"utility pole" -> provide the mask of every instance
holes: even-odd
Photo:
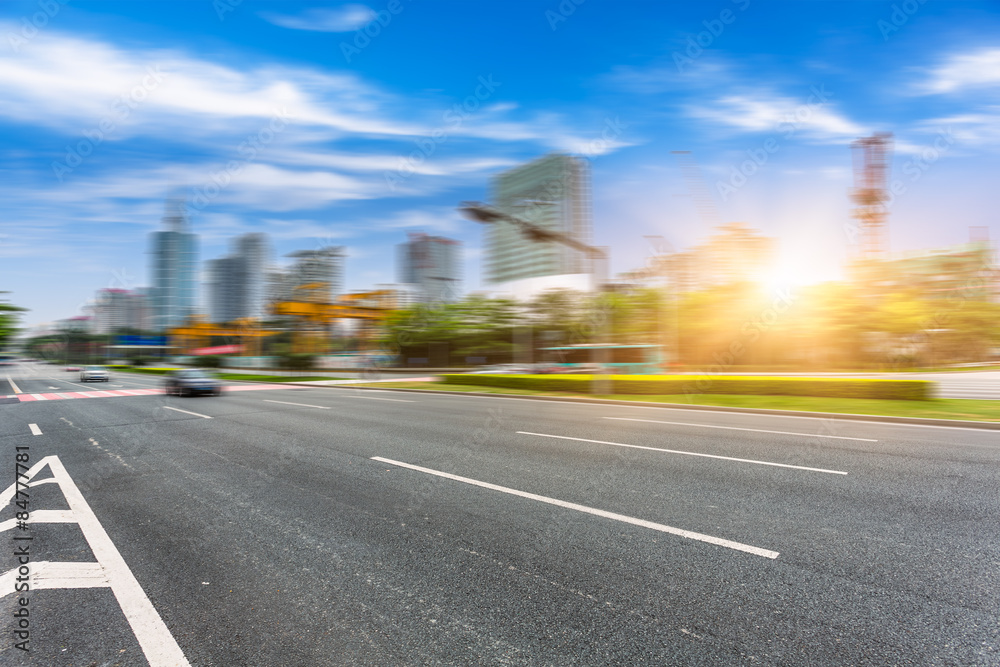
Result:
[[[608,254],[604,249],[586,244],[567,234],[547,229],[521,218],[506,213],[480,202],[462,202],[459,210],[468,218],[477,222],[488,224],[504,221],[514,225],[526,239],[536,242],[553,242],[562,244],[584,253],[591,261],[592,274],[595,281],[595,291],[599,298],[602,290],[607,281]],[[610,383],[606,377],[605,356],[606,350],[594,346],[592,350],[592,362],[600,369],[594,376],[592,394],[610,394]],[[605,343],[607,335],[606,317],[600,336],[601,343]]]

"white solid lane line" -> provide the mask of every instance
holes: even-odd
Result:
[[[346,398],[356,398],[370,400],[376,400],[398,402],[415,402],[417,401],[402,399],[396,399],[376,397],[367,396],[347,395],[342,395],[339,397]]]
[[[212,417],[205,415],[173,407],[167,406],[162,406],[166,409],[172,410],[184,413],[198,417],[206,418],[207,419],[211,419]]]
[[[42,431],[41,430],[37,425],[38,424],[31,423],[33,424],[29,424],[29,428],[32,434],[37,436],[38,435],[42,435]]]
[[[393,460],[380,457],[372,457],[373,460],[497,491],[614,520],[728,548],[768,558],[775,559],[779,556],[778,552],[724,539],[669,526],[573,503],[476,480]]]
[[[128,566],[58,458],[47,457],[49,466],[60,487],[73,514],[98,563],[102,566],[113,591],[151,667],[189,667],[189,663],[168,629],[144,592]]]
[[[618,417],[603,417],[604,419],[651,423],[686,426],[755,432],[810,437],[827,438],[871,442],[879,442],[875,439],[828,435],[812,434],[808,433],[792,432],[748,428],[690,423]]]
[[[13,390],[14,390],[15,394],[19,394],[22,393],[21,391],[14,382],[9,374],[6,376],[8,382]]]
[[[832,474],[847,475],[847,472],[763,461],[708,454],[643,446],[565,436],[518,431],[515,433],[535,436],[584,442],[647,450],[673,454],[677,454],[755,464]]]
[[[30,522],[67,522],[76,523],[95,556],[95,563],[41,561],[33,563],[31,575],[32,588],[53,589],[110,587],[151,667],[191,667],[168,629],[129,568],[57,456],[47,456],[39,461],[23,475],[30,487],[42,483],[57,483],[70,509],[53,511],[32,511]],[[16,568],[0,575],[0,599],[13,591],[14,578],[19,572]],[[6,507],[14,497],[17,485],[13,484],[0,494],[0,508]],[[53,477],[35,481],[31,481],[47,465]]]
[[[331,409],[330,407],[304,404],[266,399],[261,399],[265,402],[277,403],[296,406],[312,408],[323,409]]]

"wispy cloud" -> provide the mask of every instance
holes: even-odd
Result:
[[[309,9],[298,15],[284,15],[265,12],[261,12],[259,16],[270,23],[288,29],[336,33],[354,31],[366,25],[376,17],[375,11],[366,6],[358,4],[349,4],[338,7],[326,9],[320,8]]]
[[[822,141],[837,141],[856,137],[865,134],[868,130],[831,107],[831,103],[798,99],[766,93],[730,95],[701,103],[687,105],[685,109],[689,116],[736,131],[745,132],[781,132],[784,126],[815,140]]]
[[[945,94],[961,92],[972,89],[981,89],[985,87],[1000,87],[1000,47],[990,47],[963,53],[955,53],[945,58],[944,62],[927,70],[925,79],[917,86],[917,91],[924,94]]]

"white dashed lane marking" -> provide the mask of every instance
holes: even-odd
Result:
[[[775,559],[781,554],[777,552],[725,539],[699,533],[585,506],[489,483],[480,481],[381,457],[371,457],[373,460],[493,490],[508,494],[606,518],[690,539],[749,553],[771,559]]]

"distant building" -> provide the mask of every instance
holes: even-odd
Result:
[[[398,246],[398,279],[400,283],[416,286],[414,291],[418,301],[424,303],[450,303],[459,300],[461,292],[461,246],[458,241],[438,236],[432,236],[421,233],[409,233],[409,241]]]
[[[858,259],[850,265],[849,274],[853,281],[863,284],[870,294],[881,295],[910,290],[916,290],[923,296],[931,298],[948,298],[978,301],[1000,301],[1000,273],[997,269],[995,247],[987,240],[934,249],[891,254],[879,259]]]
[[[655,273],[666,278],[672,289],[679,293],[702,290],[719,285],[758,280],[773,262],[776,252],[776,242],[774,238],[766,237],[743,223],[731,223],[721,226],[704,242],[687,251],[661,255],[652,264]]]
[[[412,307],[422,302],[422,292],[418,289],[416,285],[408,283],[397,283],[395,284],[375,284],[375,291],[389,292],[389,297],[386,301],[388,306],[394,309],[403,309]]]
[[[177,198],[168,202],[164,220],[165,230],[152,233],[151,240],[152,265],[151,270],[152,328],[161,331],[184,324],[187,318],[195,314],[197,306],[197,236],[188,231],[188,222],[183,202]]]
[[[151,328],[151,306],[148,294],[144,291],[130,291],[122,289],[109,289],[99,290],[96,294],[94,302],[89,306],[89,311],[92,315],[92,333],[99,334],[109,334],[118,332],[124,329],[147,330]]]
[[[228,322],[244,318],[261,319],[265,314],[268,274],[266,268],[269,261],[269,243],[265,234],[254,233],[241,236],[234,240],[232,252],[229,256],[208,261],[209,318],[214,322]]]
[[[327,246],[314,250],[302,250],[285,255],[295,260],[287,269],[272,268],[264,272],[265,282],[263,289],[267,302],[290,301],[307,301],[332,304],[343,289],[343,267],[345,252],[342,246]]]
[[[516,216],[543,228],[568,235],[583,243],[590,244],[592,235],[591,198],[589,166],[586,160],[562,154],[552,154],[499,174],[492,183],[493,206],[505,213]],[[486,225],[486,282],[492,292],[521,292],[511,286],[521,286],[531,292],[532,285],[579,286],[588,282],[579,278],[594,272],[592,262],[580,251],[558,243],[539,242],[526,239],[513,224],[501,221]],[[552,278],[556,276],[573,276],[577,278]]]
[[[93,333],[93,318],[90,316],[76,316],[68,318],[57,320],[55,328],[59,333]]]

